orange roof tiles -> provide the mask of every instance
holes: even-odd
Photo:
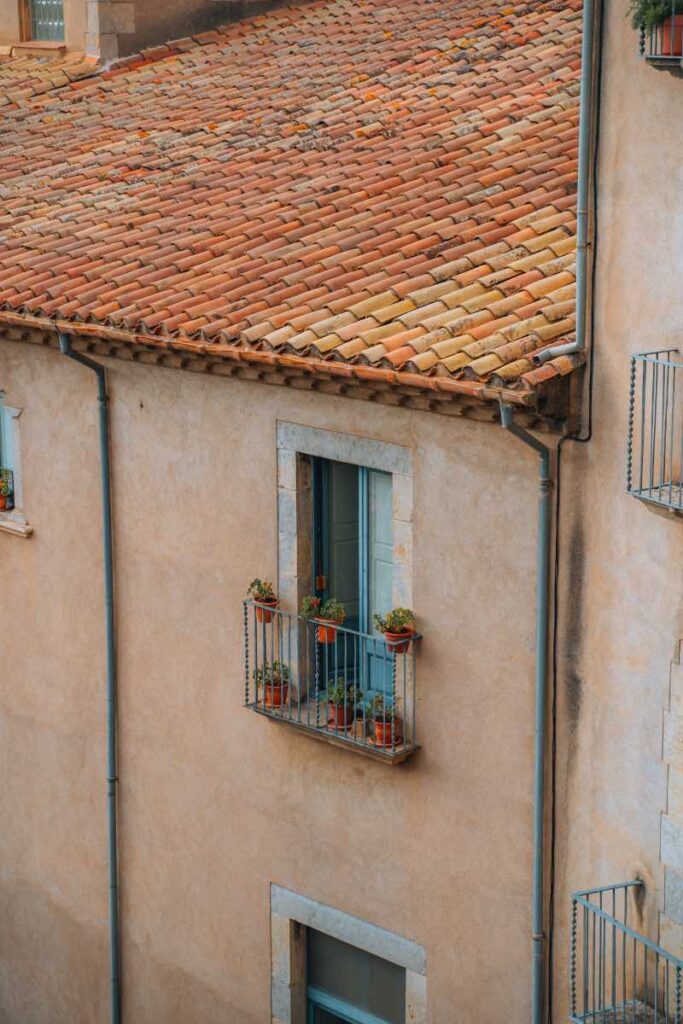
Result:
[[[47,54],[43,56],[24,54],[10,54],[0,54],[0,116],[4,117],[12,110],[24,105],[35,96],[41,95],[94,73],[97,66],[97,59],[85,57],[81,54]]]
[[[0,305],[9,313],[92,326],[228,358],[274,362],[367,377],[381,372],[388,381],[491,397],[496,387],[529,392],[570,371],[582,356],[556,358],[537,371],[531,359],[535,351],[573,338],[578,103],[581,0],[541,0],[513,4],[491,0],[310,0],[138,55],[97,74],[31,99],[19,114],[7,113],[0,162]]]

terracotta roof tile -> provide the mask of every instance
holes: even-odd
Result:
[[[581,363],[580,354],[534,368],[530,357],[542,346],[573,337],[578,100],[581,0],[537,0],[510,5],[501,0],[300,0],[265,15],[146,51],[95,74],[92,64],[0,61],[5,126],[0,161],[0,302],[9,317],[36,315],[130,333],[189,351],[332,374],[383,380],[401,389],[419,387],[492,399],[498,386],[528,394]]]

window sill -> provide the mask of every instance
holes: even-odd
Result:
[[[33,529],[21,512],[17,510],[9,512],[0,512],[0,532],[8,533],[19,537],[28,538],[33,533]]]

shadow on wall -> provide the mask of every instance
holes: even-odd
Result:
[[[147,47],[212,29],[230,22],[256,15],[283,5],[284,0],[134,0],[134,32],[118,32],[118,56],[123,57]]]
[[[65,905],[58,903],[45,888],[8,878],[0,887],[0,1018],[3,1024],[53,1024],[57,1021],[68,1021],[72,1024],[90,1024],[94,1021],[106,1021],[108,1013],[108,964],[107,931],[104,916],[100,927],[78,920]]]

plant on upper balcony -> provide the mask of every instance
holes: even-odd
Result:
[[[328,725],[336,729],[341,728],[348,728],[353,722],[355,715],[355,706],[360,698],[360,693],[354,685],[350,684],[342,677],[338,677],[335,682],[329,685],[326,696],[328,707]]]
[[[344,605],[334,598],[329,598],[323,602],[316,596],[304,597],[301,606],[301,614],[308,619],[313,619],[320,624],[317,628],[317,638],[319,643],[328,644],[333,643],[336,638],[336,627],[341,626],[346,617],[346,611]]]
[[[405,653],[409,649],[410,641],[415,632],[414,625],[414,614],[410,609],[399,607],[392,610],[384,617],[378,614],[374,616],[375,627],[379,632],[383,632],[392,653],[397,654]]]
[[[300,612],[302,616],[307,619],[313,619],[317,617],[320,611],[321,605],[321,599],[318,597],[313,595],[311,596],[307,596],[302,599]]]
[[[631,0],[629,11],[632,26],[644,33],[656,33],[656,49],[655,56],[683,56],[683,0]]]
[[[13,499],[14,495],[13,474],[12,470],[8,469],[0,469],[0,511],[9,510],[14,507],[14,503]]]
[[[366,710],[367,718],[373,722],[375,746],[386,747],[402,743],[401,728],[401,723],[397,716],[397,708],[389,696],[379,692],[367,703]]]
[[[246,596],[254,601],[257,621],[267,623],[271,622],[273,617],[273,610],[277,607],[278,602],[273,585],[270,581],[256,578],[250,583]]]
[[[669,17],[683,12],[683,0],[667,0],[631,0],[628,12],[633,28],[651,31],[659,26]]]
[[[287,665],[277,660],[269,661],[265,660],[253,673],[256,693],[256,702],[259,702],[259,689],[263,690],[265,706],[269,708],[282,708],[286,703],[288,698],[290,678],[290,671]]]

